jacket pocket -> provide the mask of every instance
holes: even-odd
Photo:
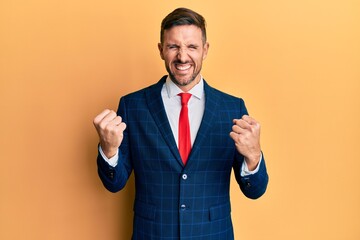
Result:
[[[155,220],[156,212],[156,207],[150,204],[144,203],[139,201],[135,201],[134,208],[133,208],[135,215],[149,220]]]
[[[210,208],[209,213],[210,211],[210,221],[213,221],[225,218],[230,216],[231,210],[230,202],[228,202],[228,203],[216,206]]]

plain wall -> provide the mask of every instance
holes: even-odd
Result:
[[[232,214],[236,239],[267,240],[289,239],[296,240],[356,240],[360,239],[360,156],[359,149],[360,127],[360,2],[355,0],[249,1],[238,0],[212,1],[95,1],[1,0],[0,6],[0,239],[62,240],[67,239],[130,239],[132,228],[132,204],[134,196],[134,180],[131,176],[126,189],[116,194],[107,192],[98,178],[96,164],[98,138],[92,123],[93,118],[106,107],[116,110],[120,96],[152,84],[167,72],[157,50],[161,21],[173,8],[185,6],[198,11],[206,18],[208,25],[209,54],[203,65],[203,76],[211,85],[231,94],[244,98],[250,114],[262,124],[261,142],[269,172],[270,180],[267,192],[261,199],[255,201],[244,198],[233,177],[231,188]]]

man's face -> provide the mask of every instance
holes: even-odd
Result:
[[[203,42],[201,29],[193,25],[183,25],[181,26],[176,26],[164,31],[163,44],[159,43],[158,45],[161,57],[164,60],[167,71],[172,81],[184,91],[188,91],[200,81],[200,73],[202,66],[202,61],[206,58],[209,46],[209,44]]]

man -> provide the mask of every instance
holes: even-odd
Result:
[[[161,27],[161,41],[158,45],[159,51],[169,75],[164,77],[156,84],[121,98],[117,113],[107,109],[94,118],[94,124],[100,137],[99,154],[97,159],[99,175],[104,185],[109,191],[116,192],[124,187],[130,174],[134,170],[136,191],[134,207],[133,239],[168,239],[227,240],[234,239],[231,219],[229,190],[231,170],[234,169],[235,177],[242,191],[247,197],[255,199],[261,196],[266,190],[268,179],[265,163],[260,147],[260,125],[256,120],[248,116],[243,100],[223,93],[209,86],[200,74],[203,60],[207,57],[209,46],[206,37],[205,20],[201,15],[188,9],[178,8],[163,19]]]

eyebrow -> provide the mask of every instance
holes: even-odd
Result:
[[[186,46],[189,47],[193,47],[198,48],[200,46],[196,44],[190,44]]]
[[[166,44],[166,47],[174,46],[178,47],[180,45],[173,43],[168,43],[170,44]]]

